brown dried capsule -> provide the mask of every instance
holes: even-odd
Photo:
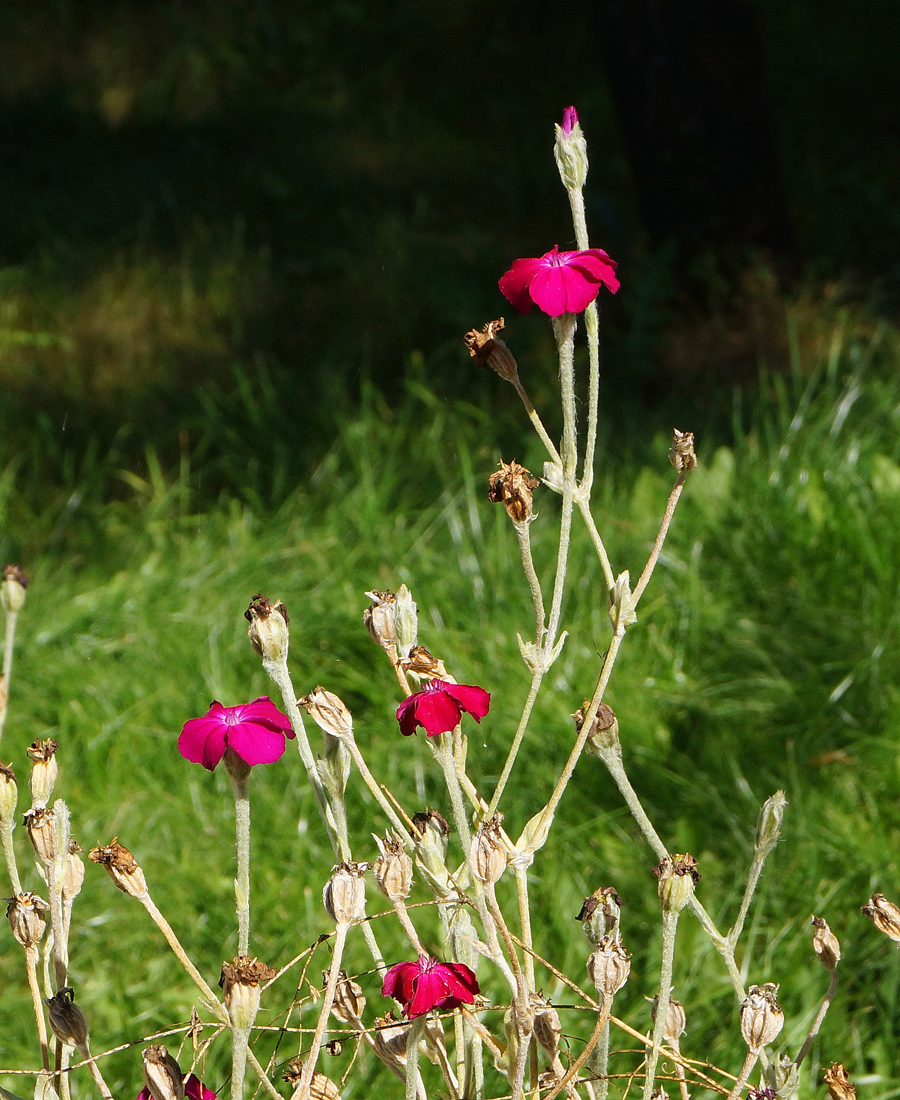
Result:
[[[74,990],[70,987],[63,987],[52,997],[46,1000],[50,1025],[57,1039],[62,1042],[83,1050],[88,1038],[88,1025],[83,1012],[74,1002]]]
[[[89,859],[104,867],[118,888],[131,896],[140,898],[146,896],[148,891],[144,874],[131,852],[114,838],[109,845],[95,848],[89,852]]]
[[[869,918],[877,929],[894,940],[900,942],[900,908],[880,893],[873,893],[868,902],[861,908],[861,912]]]
[[[472,840],[470,848],[470,861],[473,873],[480,882],[492,885],[499,880],[507,866],[507,850],[503,840],[501,826],[503,814],[497,813],[482,822]]]
[[[38,856],[46,865],[56,858],[58,847],[57,827],[54,811],[46,806],[26,811],[24,818],[24,824],[35,851]]]
[[[336,738],[351,738],[353,733],[353,724],[351,712],[338,696],[318,685],[314,691],[298,699],[298,705],[307,711],[321,729],[327,734]]]
[[[336,924],[349,924],[363,915],[365,896],[364,874],[369,868],[369,864],[364,862],[347,862],[336,866],[323,891],[323,904],[328,914]]]
[[[670,998],[667,1007],[664,1025],[663,1039],[670,1044],[678,1044],[681,1036],[686,1031],[686,1014],[682,1004],[674,998]],[[655,1024],[658,1005],[658,994],[652,1001],[652,1018]]]
[[[784,1015],[777,1001],[778,985],[774,983],[766,983],[762,986],[752,985],[740,1009],[740,1021],[742,1034],[747,1045],[751,1051],[757,1052],[774,1041],[784,1025]]]
[[[500,460],[500,469],[489,476],[488,500],[493,503],[502,503],[511,519],[516,523],[526,522],[532,515],[533,501],[533,490],[541,483],[523,466],[514,460],[508,464]]]
[[[244,1029],[252,1026],[258,1010],[260,998],[260,983],[270,982],[276,976],[276,971],[257,959],[246,956],[237,956],[230,962],[223,962],[220,976],[219,985],[223,990],[225,1005],[232,1023],[237,1028]]]
[[[347,975],[346,971],[340,970],[331,1014],[341,1023],[349,1025],[360,1021],[366,1005],[366,1000],[361,986],[354,980]]]
[[[597,709],[597,713],[591,724],[585,747],[586,752],[596,755],[603,751],[617,747],[619,743],[619,727],[615,713],[607,704],[601,703]],[[585,700],[580,708],[571,715],[575,723],[577,734],[582,732],[585,717],[590,707],[590,701]]]
[[[391,591],[370,590],[365,593],[373,602],[363,613],[364,623],[373,641],[387,653],[392,662],[397,662],[397,640],[394,614],[395,596]]]
[[[813,933],[812,942],[814,951],[827,970],[833,971],[841,957],[841,953],[839,941],[823,918],[812,916]]]
[[[51,737],[44,740],[36,739],[26,751],[28,757],[32,762],[32,768],[29,780],[33,808],[41,808],[46,806],[52,794],[58,775],[58,764],[56,757],[58,742]]]
[[[697,460],[694,451],[694,437],[692,432],[682,432],[677,429],[673,429],[673,442],[669,454],[670,461],[679,474],[685,474],[696,468]]]
[[[519,381],[516,361],[503,340],[498,335],[505,327],[505,321],[502,317],[484,325],[481,331],[473,329],[466,333],[464,340],[472,358],[475,358],[479,365],[493,370],[503,378],[515,384]]]
[[[154,1044],[147,1047],[142,1054],[142,1070],[145,1083],[153,1100],[183,1100],[185,1094],[182,1071],[175,1059],[162,1044]]]
[[[595,950],[588,959],[587,966],[588,973],[596,989],[601,995],[611,997],[623,987],[629,975],[631,955],[625,951],[619,940],[608,935],[601,938]]]
[[[376,884],[383,894],[392,902],[405,900],[408,896],[412,885],[413,865],[412,860],[406,851],[402,839],[389,833],[383,840],[375,835],[380,854],[373,866],[373,872]]]
[[[824,1080],[832,1100],[856,1100],[856,1091],[854,1086],[850,1081],[845,1067],[838,1063],[833,1063],[830,1069],[825,1071]]]
[[[701,876],[697,869],[696,859],[689,853],[665,856],[653,870],[658,879],[658,893],[663,910],[676,913],[681,911],[693,895],[695,886],[700,880]]]
[[[256,594],[244,614],[249,623],[248,634],[252,647],[257,655],[267,661],[278,664],[283,663],[287,659],[289,643],[289,617],[285,606],[279,599],[273,603],[261,594]]]
[[[582,922],[583,931],[590,941],[596,945],[605,936],[615,931],[618,926],[620,918],[620,910],[624,903],[613,886],[608,886],[596,889],[593,894],[586,898],[576,919]]]
[[[49,910],[49,904],[34,893],[18,893],[8,900],[7,915],[14,938],[25,948],[35,947],[41,940],[47,927],[45,915]]]
[[[552,1059],[557,1054],[561,1036],[561,1024],[559,1014],[553,1005],[541,993],[533,993],[531,997],[531,1006],[534,1018],[533,1027],[533,1033],[539,1044],[548,1054]]]

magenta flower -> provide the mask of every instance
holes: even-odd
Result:
[[[400,1004],[405,1017],[411,1019],[424,1015],[432,1009],[453,1009],[465,1004],[472,1004],[475,996],[480,992],[476,976],[470,968],[460,963],[444,963],[423,954],[416,962],[401,962],[390,968],[385,974],[382,989],[382,996],[395,998]]]
[[[603,249],[594,248],[583,251],[560,252],[555,245],[553,250],[538,258],[518,259],[499,281],[499,289],[521,314],[527,313],[534,305],[553,318],[567,312],[576,313],[583,311],[598,295],[601,285],[605,285],[612,294],[621,286],[614,274],[616,264]]]
[[[192,1100],[216,1100],[216,1093],[212,1090],[201,1085],[200,1080],[192,1073],[188,1078],[184,1085],[185,1096]],[[136,1100],[152,1100],[152,1095],[146,1085],[139,1093]]]
[[[277,709],[268,697],[261,697],[252,702],[227,709],[215,700],[205,716],[190,720],[184,725],[178,741],[179,752],[187,760],[200,763],[211,772],[221,760],[228,746],[249,766],[277,761],[285,751],[285,737],[295,738],[289,719]]]
[[[434,736],[454,729],[459,724],[463,710],[479,721],[488,713],[490,704],[490,693],[478,686],[457,684],[434,679],[421,691],[412,695],[397,707],[397,718],[404,736],[411,736],[419,725],[426,730],[427,736]]]
[[[564,109],[561,128],[564,136],[568,136],[579,121],[577,111],[574,106],[570,106]]]

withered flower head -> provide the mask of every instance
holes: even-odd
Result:
[[[223,962],[220,976],[219,985],[223,990],[225,1005],[232,1023],[236,1028],[248,1028],[252,1026],[259,1008],[260,994],[260,983],[270,982],[275,976],[276,971],[254,957],[244,956],[237,956],[230,962]]]
[[[681,1036],[686,1031],[686,1014],[682,1004],[673,998],[669,998],[664,1025],[664,1041],[677,1046]],[[652,1008],[652,1018],[655,1024],[657,1015],[659,995],[653,997]]]
[[[391,1065],[406,1066],[406,1043],[410,1024],[398,1022],[392,1011],[383,1016],[376,1018],[372,1033],[375,1047],[380,1057]]]
[[[373,602],[364,612],[364,623],[374,642],[385,650],[393,663],[397,659],[397,640],[394,614],[395,596],[391,591],[370,590],[365,593]]]
[[[596,756],[602,750],[612,749],[619,745],[619,727],[615,713],[607,704],[601,703],[597,709],[597,713],[591,724],[584,750]],[[577,734],[582,732],[585,718],[591,705],[590,700],[585,700],[577,711],[572,714]]]
[[[327,1076],[319,1072],[315,1072],[309,1087],[308,1096],[310,1100],[341,1100],[338,1088]],[[295,1057],[289,1061],[286,1069],[282,1075],[283,1079],[296,1089],[302,1078],[305,1063],[301,1057]]]
[[[74,838],[70,838],[67,864],[62,883],[62,893],[64,900],[71,902],[80,892],[84,880],[85,872],[84,863],[80,855],[82,849]]]
[[[323,904],[328,914],[336,924],[347,924],[362,916],[365,898],[365,885],[363,876],[369,868],[369,864],[365,862],[346,862],[336,866],[323,891]]]
[[[152,1100],[183,1100],[185,1093],[182,1071],[175,1059],[162,1044],[152,1044],[143,1051],[142,1058],[143,1062],[142,1069],[144,1080]]]
[[[483,821],[472,839],[470,850],[470,863],[475,877],[484,884],[495,884],[499,879],[507,867],[507,849],[503,840],[501,827],[503,818],[502,813],[496,813]]]
[[[827,970],[833,971],[841,957],[841,953],[839,941],[823,918],[812,916],[813,933],[812,942],[814,951]]]
[[[373,865],[373,871],[376,884],[383,894],[392,902],[405,900],[408,896],[412,885],[413,867],[412,859],[406,851],[402,839],[389,832],[383,840],[379,836],[374,837],[380,853]]]
[[[694,451],[694,437],[692,432],[681,432],[677,429],[673,429],[673,442],[669,454],[670,461],[680,475],[686,474],[696,467],[697,461]]]
[[[542,1048],[553,1058],[558,1052],[561,1033],[561,1024],[559,1014],[553,1005],[540,993],[532,993],[530,1000],[534,1020],[533,1031],[535,1037]]]
[[[0,821],[7,822],[11,820],[15,813],[17,804],[17,783],[12,765],[5,765],[0,762]]]
[[[602,996],[611,997],[623,987],[629,975],[631,955],[625,951],[617,937],[607,935],[601,938],[587,962],[588,974],[596,989]]]
[[[749,1049],[757,1052],[774,1041],[784,1025],[784,1015],[777,1001],[778,985],[774,983],[766,983],[762,986],[752,985],[740,1009],[740,1020],[742,1035]]]
[[[13,935],[20,945],[26,948],[35,947],[42,939],[46,926],[45,914],[49,911],[49,904],[33,893],[18,893],[8,900],[7,915]]]
[[[33,808],[38,808],[46,806],[52,794],[58,774],[58,764],[56,757],[58,742],[51,737],[44,740],[36,739],[26,751],[28,757],[32,762],[32,769],[29,782],[31,791]]]
[[[366,1000],[361,986],[354,980],[348,976],[345,970],[340,970],[332,1010],[332,1014],[341,1024],[350,1025],[360,1020],[366,1005]]]
[[[861,908],[861,912],[869,918],[877,929],[894,940],[900,942],[900,908],[880,893],[874,893],[866,904]]]
[[[406,671],[412,672],[421,677],[430,679],[435,678],[443,680],[448,680],[446,668],[442,660],[434,657],[426,647],[421,645],[416,645],[410,651],[408,657],[400,662],[401,667]]]
[[[318,685],[315,690],[297,700],[298,705],[305,710],[325,733],[337,738],[352,738],[353,724],[351,712],[337,695]]]
[[[50,1025],[55,1035],[59,1041],[81,1049],[85,1046],[88,1036],[88,1025],[83,1012],[74,1002],[75,997],[74,990],[70,987],[63,987],[52,997],[46,1000]]]
[[[427,832],[432,830],[445,838],[449,837],[451,827],[440,812],[430,809],[426,809],[413,814],[412,821],[419,834],[425,836]]]
[[[665,856],[653,870],[658,879],[658,892],[662,908],[671,912],[680,912],[689,901],[701,876],[697,869],[696,859],[689,853]]]
[[[20,566],[13,564],[7,564],[3,569],[2,581],[0,581],[0,603],[7,614],[19,612],[25,601],[28,579]]]
[[[586,898],[576,919],[582,922],[585,934],[591,942],[597,945],[602,938],[616,929],[620,918],[620,908],[624,903],[613,886],[598,888],[593,894]]]
[[[91,861],[103,866],[119,889],[134,897],[144,897],[148,891],[144,874],[131,852],[114,838],[109,845],[95,848],[90,851],[88,857]]]
[[[851,1083],[845,1067],[838,1063],[833,1063],[830,1069],[825,1071],[824,1080],[832,1100],[856,1100],[856,1091],[854,1085]]]
[[[26,811],[24,818],[24,824],[37,855],[46,865],[56,858],[58,846],[57,828],[54,811],[46,806]]]
[[[493,503],[502,503],[511,519],[517,523],[522,523],[532,517],[532,492],[540,483],[539,479],[532,476],[529,470],[514,460],[508,464],[500,460],[499,470],[489,476],[488,500]]]
[[[503,340],[498,335],[506,325],[503,317],[486,324],[481,331],[473,329],[466,333],[464,340],[470,354],[481,366],[490,368],[503,378],[513,383],[519,381],[516,361]]]
[[[285,605],[279,600],[272,603],[264,595],[256,594],[244,614],[249,623],[248,634],[253,649],[260,658],[276,663],[283,663],[287,658],[289,643],[289,618]]]

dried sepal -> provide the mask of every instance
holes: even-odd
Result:
[[[384,839],[374,836],[380,854],[373,864],[373,873],[376,884],[383,894],[394,903],[407,899],[411,888],[413,873],[413,862],[406,850],[402,839],[394,834],[388,833]]]
[[[29,782],[33,808],[41,808],[46,806],[52,794],[58,775],[58,763],[56,757],[59,742],[52,738],[34,740],[25,752],[32,763],[32,767]]]
[[[365,894],[364,873],[370,868],[367,862],[346,862],[336,866],[323,890],[323,904],[328,914],[336,925],[348,924],[362,916],[364,911]]]
[[[299,706],[306,710],[323,732],[335,738],[351,738],[353,734],[353,722],[351,712],[337,695],[318,685],[313,692],[301,697],[297,701]]]
[[[619,725],[614,711],[606,703],[600,703],[595,716],[590,725],[585,746],[585,751],[598,756],[603,752],[619,748]],[[584,722],[592,703],[586,699],[580,707],[571,716],[575,723],[577,733],[581,734],[584,727]]]
[[[813,916],[811,922],[813,927],[812,946],[822,965],[829,971],[833,971],[841,957],[841,951],[839,941],[823,918]]]
[[[74,1003],[75,997],[74,990],[70,987],[63,987],[52,997],[46,1000],[49,1022],[54,1034],[60,1042],[74,1046],[79,1049],[84,1048],[88,1038],[88,1027],[86,1018],[82,1010]]]
[[[152,1044],[142,1052],[142,1071],[145,1083],[152,1100],[183,1100],[185,1094],[183,1076],[178,1063],[162,1044]]]
[[[658,880],[658,893],[663,911],[680,912],[693,895],[695,887],[702,877],[697,869],[697,860],[689,853],[666,856],[652,869]]]
[[[0,602],[6,614],[15,614],[20,611],[25,602],[28,579],[21,567],[15,564],[6,564],[3,569],[2,580],[0,580]]]
[[[248,634],[254,652],[262,659],[278,664],[283,663],[287,659],[289,644],[289,617],[285,606],[281,600],[270,602],[264,595],[256,594],[244,614],[249,623]]]
[[[696,467],[697,461],[694,451],[694,436],[692,432],[682,432],[677,429],[673,429],[673,440],[669,455],[670,461],[680,475],[686,474]]]
[[[58,854],[59,842],[57,821],[53,810],[45,806],[26,811],[24,818],[24,824],[30,840],[39,859],[46,865],[53,861]]]
[[[125,893],[137,898],[145,897],[148,893],[147,883],[143,872],[132,854],[125,846],[118,843],[117,839],[113,838],[109,845],[96,847],[89,852],[90,861],[102,865],[110,876],[117,887]]]
[[[667,1007],[665,1016],[663,1037],[665,1042],[678,1045],[681,1035],[686,1031],[686,1015],[683,1005],[678,1001],[670,997]],[[656,1022],[659,999],[658,995],[653,998],[651,1012],[654,1023]]]
[[[531,475],[530,471],[514,460],[508,464],[500,460],[499,465],[500,469],[489,476],[488,500],[493,503],[501,503],[514,523],[524,523],[533,516],[533,491],[541,482]]]
[[[361,986],[353,979],[348,976],[346,970],[340,970],[332,1008],[332,1014],[340,1023],[354,1026],[360,1022],[366,1005],[366,1000]]]
[[[424,679],[437,679],[451,681],[449,677],[443,660],[434,657],[426,647],[421,645],[414,645],[410,651],[408,656],[399,662],[403,670],[414,674]]]
[[[394,615],[395,594],[390,591],[371,590],[364,593],[373,601],[363,614],[364,623],[373,641],[387,653],[392,663],[397,661],[397,640]]]
[[[531,998],[531,1008],[533,1015],[533,1033],[536,1040],[552,1059],[558,1052],[562,1031],[560,1017],[555,1007],[540,993],[532,993]]]
[[[851,1083],[845,1067],[839,1063],[833,1063],[831,1067],[824,1072],[823,1078],[832,1100],[856,1100],[856,1093],[855,1086]]]
[[[587,962],[588,974],[598,992],[603,996],[611,997],[623,987],[630,973],[631,955],[625,951],[620,941],[614,936],[607,935],[602,937]]]
[[[24,892],[15,895],[8,900],[7,915],[11,930],[18,943],[25,948],[33,948],[42,940],[46,927],[46,914],[49,910],[49,904],[34,893]]]
[[[784,1015],[777,1001],[778,985],[774,983],[766,983],[761,986],[755,985],[751,986],[740,1008],[740,1020],[742,1035],[749,1049],[757,1052],[774,1041],[784,1025]]]
[[[15,814],[17,804],[18,792],[17,783],[12,765],[5,765],[0,762],[0,821],[6,823],[10,822]]]
[[[504,341],[498,335],[505,327],[505,321],[502,317],[484,325],[481,331],[474,329],[468,331],[463,338],[472,358],[481,366],[494,370],[501,377],[515,384],[518,380],[518,373],[516,361]]]
[[[755,843],[755,853],[758,858],[766,857],[774,848],[778,841],[784,816],[788,803],[783,790],[777,790],[763,805],[758,816]]]
[[[624,903],[613,886],[600,887],[586,898],[576,919],[582,922],[583,931],[590,941],[596,946],[604,936],[611,934],[617,930],[621,915],[620,910]]]
[[[225,1005],[233,1026],[242,1029],[251,1027],[258,1011],[260,998],[260,984],[269,982],[275,977],[276,971],[254,957],[244,956],[237,956],[230,962],[223,962],[219,981],[219,985],[223,992]]]
[[[890,901],[880,892],[875,892],[861,909],[862,913],[870,919],[877,929],[895,941],[900,942],[900,907]]]
[[[473,873],[480,882],[491,885],[497,882],[502,875],[507,865],[507,850],[502,834],[503,814],[497,813],[483,821],[472,839],[470,849],[470,861]]]

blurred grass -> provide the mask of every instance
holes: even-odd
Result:
[[[233,478],[244,467],[249,490],[199,510],[197,479],[206,476],[201,442],[187,441],[180,465],[166,465],[150,450],[141,469],[119,466],[115,451],[73,456],[68,482],[37,507],[43,440],[23,467],[11,455],[0,491],[0,557],[22,560],[33,579],[22,623],[4,749],[25,779],[24,748],[36,735],[59,737],[63,794],[85,849],[118,834],[144,865],[154,897],[210,979],[233,950],[233,813],[225,777],[184,763],[174,748],[181,724],[217,698],[228,706],[271,691],[247,643],[242,612],[255,591],[284,599],[292,615],[291,665],[298,693],[320,683],[341,695],[354,712],[359,741],[374,770],[411,812],[426,804],[448,809],[426,744],[397,735],[393,681],[361,624],[365,588],[410,585],[420,607],[420,637],[463,682],[479,682],[493,692],[491,715],[470,733],[469,772],[489,792],[503,760],[528,683],[514,636],[529,629],[530,607],[506,515],[485,502],[484,482],[502,453],[540,468],[537,448],[508,442],[521,416],[498,379],[490,378],[501,419],[486,405],[435,395],[427,365],[418,364],[400,401],[388,402],[372,389],[300,486],[268,493],[279,459],[271,441],[279,400],[248,376],[247,438],[235,441]],[[815,328],[789,327],[790,370],[764,378],[758,401],[736,396],[731,439],[699,438],[699,456],[637,625],[629,632],[607,699],[618,713],[629,772],[666,844],[696,854],[704,876],[699,894],[722,926],[736,913],[759,805],[779,786],[790,800],[782,843],[770,859],[748,927],[743,963],[748,982],[779,981],[787,1019],[783,1047],[795,1052],[828,981],[809,949],[809,914],[824,915],[844,944],[843,983],[804,1074],[809,1091],[832,1059],[867,1079],[873,1096],[893,1096],[899,1080],[894,1041],[899,973],[896,950],[858,912],[873,888],[896,897],[898,874],[898,592],[900,472],[900,334],[887,325],[840,314]],[[597,760],[584,758],[563,801],[551,841],[534,864],[535,945],[563,970],[581,980],[587,946],[574,919],[584,894],[613,883],[626,900],[623,925],[634,968],[615,1010],[635,1027],[646,1027],[659,948],[653,860]],[[193,992],[140,910],[90,866],[71,943],[72,977],[98,1050],[187,1018]],[[254,950],[271,965],[291,959],[328,927],[318,896],[332,858],[294,752],[255,772],[253,782]],[[591,690],[609,636],[601,574],[579,530],[572,546],[570,593],[563,618],[572,635],[545,686],[505,805],[508,831],[515,836],[551,789],[572,738],[570,714]],[[642,449],[609,423],[595,491],[596,512],[616,569],[642,567],[672,480],[662,434]],[[680,924],[675,992],[689,1013],[683,1052],[737,1070],[742,1054],[733,995],[715,955],[688,915]],[[36,1065],[21,962],[8,939],[1,970],[0,1066]],[[371,856],[381,815],[352,779],[351,828],[357,857]],[[540,490],[534,555],[545,577],[553,561],[557,500]],[[109,1058],[112,1091],[127,1096],[138,1089],[138,1056],[133,1050]],[[263,1023],[289,1002],[296,968],[268,995]],[[388,921],[378,924],[389,959],[408,953]],[[367,1095],[377,1077],[355,1069],[345,1097]],[[363,977],[370,1019],[385,1006],[372,974]],[[418,909],[427,945],[439,947],[435,920]],[[369,960],[355,944],[349,967],[364,973]],[[224,1061],[213,1053],[208,1074],[221,1084]],[[329,956],[322,947],[308,973],[314,982]],[[349,1045],[329,1070],[335,1078],[349,1065]],[[583,1032],[578,1013],[567,1013],[565,1031]],[[572,1003],[548,974],[544,991]],[[487,993],[505,995],[485,966]],[[2,1084],[23,1095],[22,1081],[6,1076]],[[246,466],[255,450],[262,456],[256,474]],[[287,1038],[278,1059],[297,1053]]]

